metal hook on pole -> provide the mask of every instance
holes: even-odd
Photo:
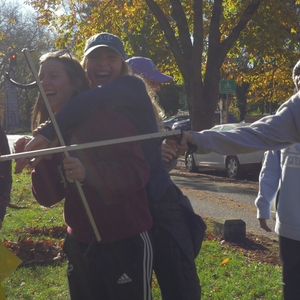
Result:
[[[34,77],[38,88],[39,88],[40,93],[49,114],[49,115],[54,127],[59,141],[62,146],[65,146],[65,143],[53,113],[42,85],[40,81],[30,54],[31,51],[27,49],[23,49],[22,52],[24,53],[25,57]],[[75,181],[76,186],[80,195],[81,199],[87,214],[89,220],[94,232],[97,242],[101,241],[101,238],[97,227],[92,214],[88,203],[84,193],[81,185],[79,181]],[[65,151],[63,152],[66,157],[70,157],[69,152]]]
[[[37,84],[36,81],[30,82],[32,83],[24,84],[20,83],[14,80],[10,77],[9,73],[6,72],[6,77],[8,81],[12,83],[12,84],[18,88],[23,89],[30,89],[37,88]]]
[[[30,82],[32,83],[23,84],[18,82],[11,78],[9,73],[7,72],[5,72],[6,78],[9,82],[18,88],[23,89],[30,89],[37,88],[37,84],[36,81]],[[35,50],[30,50],[30,52],[32,52]],[[15,55],[15,62],[16,60],[16,53]]]

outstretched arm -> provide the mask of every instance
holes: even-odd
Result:
[[[225,132],[218,132],[210,130],[206,130],[199,132],[185,132],[182,139],[181,144],[185,146],[187,142],[190,142],[197,146],[197,153],[204,154],[214,151],[219,154],[226,155],[249,153],[261,150],[276,150],[286,148],[292,144],[300,142],[300,95],[298,93],[281,106],[276,115],[267,116],[253,123],[249,126],[242,127],[237,129]]]

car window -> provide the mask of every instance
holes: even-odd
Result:
[[[222,131],[229,131],[233,129],[235,127],[231,125],[224,125],[224,128],[223,126]]]
[[[221,125],[218,125],[213,127],[209,130],[217,131],[220,131],[222,127]]]
[[[189,118],[189,116],[185,115],[181,115],[183,116],[178,116],[176,120],[177,121],[181,121],[185,120]]]
[[[166,122],[171,121],[175,118],[173,117],[171,117],[165,120],[163,121]]]

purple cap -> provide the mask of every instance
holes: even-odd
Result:
[[[87,40],[84,51],[84,56],[86,56],[90,53],[97,48],[102,47],[106,47],[110,48],[116,52],[120,55],[121,55],[125,60],[126,56],[123,44],[119,37],[115,35],[110,33],[103,32],[93,36]]]
[[[151,59],[143,57],[133,57],[131,58],[126,60],[127,64],[131,67],[133,73],[138,75],[144,78],[161,83],[169,82],[173,80],[173,78],[172,77],[165,74],[161,73]]]

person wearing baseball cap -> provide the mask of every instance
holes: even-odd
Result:
[[[130,58],[126,60],[127,63],[130,67],[133,73],[142,77],[150,87],[153,91],[158,92],[160,89],[160,84],[163,83],[168,83],[172,81],[173,79],[172,77],[163,73],[159,71],[157,67],[151,59],[144,57],[135,56]]]
[[[103,32],[91,37],[87,40],[84,51],[84,57],[82,61],[82,65],[91,83],[91,87],[102,86],[115,80],[120,76],[129,75],[129,67],[125,61],[126,55],[123,44],[119,37],[111,33]]]

